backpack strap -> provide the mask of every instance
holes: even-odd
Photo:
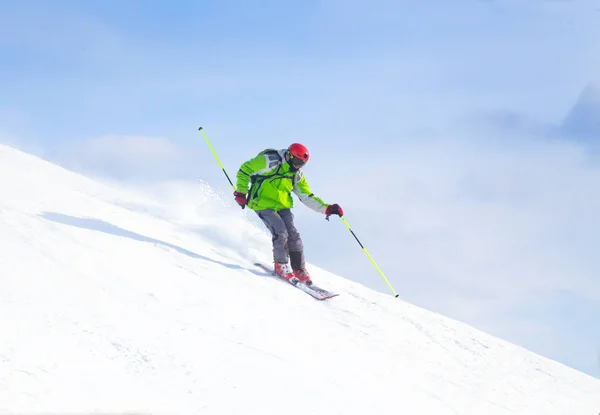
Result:
[[[275,166],[279,165],[277,170],[272,174],[268,176],[261,176],[265,178],[263,180],[272,178],[279,175],[279,171],[283,160],[279,150],[270,148],[262,151],[258,154],[266,154],[269,159],[267,166],[269,170],[273,169]],[[303,174],[299,169],[291,179],[294,186],[295,184],[301,180]]]
[[[274,168],[277,167],[274,173],[267,175],[261,174],[261,170],[250,177],[250,186],[248,198],[248,203],[255,197],[260,187],[264,181],[278,176],[282,165],[282,158],[278,150],[270,148],[262,151],[257,155],[265,155],[267,158],[267,165],[264,171],[270,171]]]

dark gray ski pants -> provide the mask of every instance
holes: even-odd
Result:
[[[295,226],[294,221],[294,216],[290,208],[277,211],[271,210],[259,210],[255,211],[271,233],[272,237],[273,253],[274,262],[283,263],[287,263],[289,258],[293,269],[304,269],[305,263],[303,249],[303,244],[300,235]]]

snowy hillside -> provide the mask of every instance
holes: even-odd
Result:
[[[315,281],[342,294],[321,303],[300,291],[251,267],[252,259],[270,260],[270,241],[265,231],[246,220],[241,210],[219,200],[208,187],[197,185],[160,189],[150,196],[135,195],[127,190],[105,186],[8,147],[0,146],[0,411],[11,413],[89,413],[93,412],[167,414],[398,414],[487,414],[597,414],[600,410],[600,381],[461,324],[311,266]]]

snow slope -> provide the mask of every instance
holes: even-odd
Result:
[[[0,411],[11,413],[88,413],[92,412],[174,414],[489,414],[597,414],[600,410],[600,381],[464,325],[311,266],[315,280],[342,295],[321,303],[300,291],[251,267],[251,259],[269,260],[270,242],[264,230],[248,221],[238,208],[222,202],[207,186],[164,187],[148,197],[125,189],[103,185],[11,148],[0,145]]]

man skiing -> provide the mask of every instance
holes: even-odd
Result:
[[[302,239],[294,224],[293,203],[291,192],[295,193],[301,202],[311,209],[328,217],[333,214],[343,217],[343,209],[337,204],[327,204],[312,193],[301,169],[309,160],[309,152],[305,146],[296,142],[285,149],[269,149],[261,151],[258,155],[243,163],[237,173],[236,191],[234,192],[235,200],[241,207],[254,210],[272,234],[274,269],[279,276],[292,283],[302,282],[308,285],[312,284],[309,274],[306,270]]]

